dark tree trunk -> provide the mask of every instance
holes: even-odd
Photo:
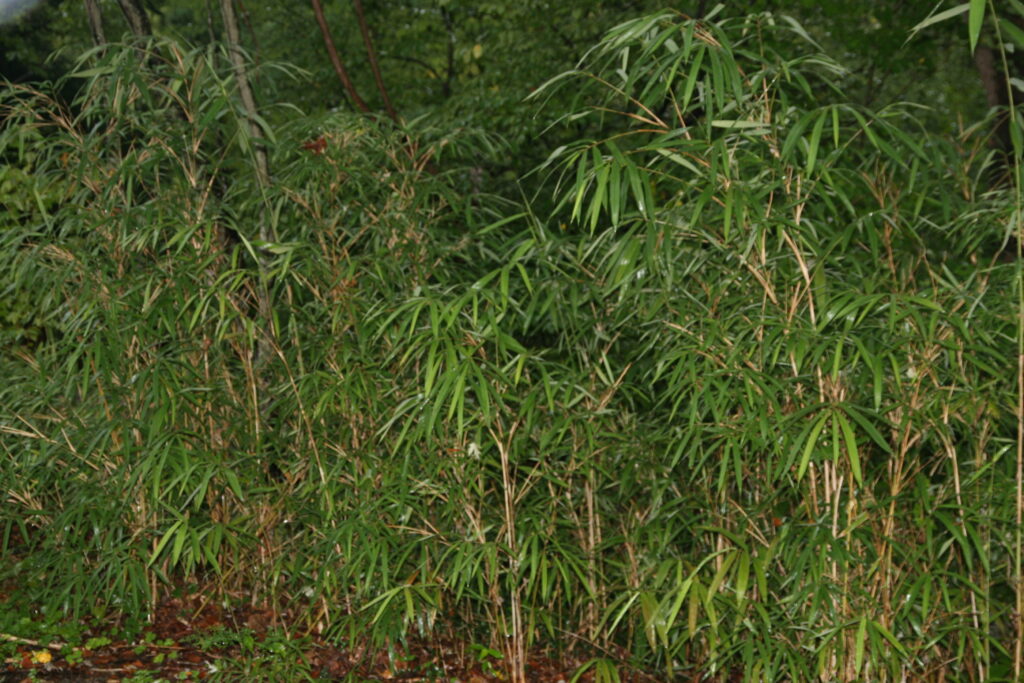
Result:
[[[101,12],[98,4],[98,0],[84,0],[84,4],[88,23],[92,39],[95,46],[105,45],[107,43],[103,29]]]
[[[986,98],[989,108],[1004,107],[1008,104],[1006,96],[1006,78],[997,65],[997,56],[995,50],[988,45],[978,44],[974,54],[974,60]],[[993,146],[1003,151],[1008,151],[1011,145],[1008,122],[1005,115],[1000,115],[993,133]]]
[[[357,92],[342,62],[333,42],[320,0],[311,0],[312,5],[330,60],[346,92],[356,108],[365,113],[370,113],[370,108]]]
[[[361,0],[353,0],[358,22],[372,71],[386,110],[391,119],[397,122],[398,117],[389,96],[382,77],[377,57],[365,18]]]
[[[256,169],[260,184],[265,187],[269,184],[269,165],[265,146],[259,140],[264,136],[258,124],[258,111],[251,87],[240,43],[240,32],[232,0],[221,0],[221,8],[227,39],[228,52],[234,69],[240,97],[246,114],[251,135],[255,138],[254,146],[256,157]]]
[[[141,3],[141,0],[118,0],[120,6],[132,33],[138,37],[147,37],[152,35],[152,27],[147,14]]]

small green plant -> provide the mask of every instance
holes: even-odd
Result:
[[[251,652],[256,642],[252,632],[246,629],[235,631],[219,625],[215,627],[189,636],[188,640],[201,650],[224,649],[236,646],[246,651]]]
[[[293,638],[283,631],[277,629],[269,631],[261,640],[249,629],[234,630],[219,627],[192,635],[188,640],[201,650],[237,650],[232,656],[220,659],[213,677],[217,680],[274,680],[284,676],[306,676],[310,667],[305,656],[306,640]]]
[[[500,676],[504,676],[504,672],[500,663],[504,658],[503,652],[475,643],[469,647],[474,654],[474,659],[481,667],[484,674],[491,677]]]
[[[91,637],[85,641],[85,642],[82,646],[83,649],[94,650],[110,645],[112,641],[109,637],[101,636],[96,637]]]
[[[569,683],[576,683],[589,671],[593,671],[593,679],[594,683],[620,683],[621,680],[618,666],[615,662],[605,658],[595,658],[586,662],[577,669]]]

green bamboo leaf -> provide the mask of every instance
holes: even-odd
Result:
[[[623,166],[627,169],[627,176],[629,169],[626,159],[621,154],[614,142],[609,141],[608,146],[613,157],[609,163],[611,169],[609,181],[608,197],[611,222],[612,226],[617,226],[619,223],[622,204],[622,180],[621,178]]]
[[[955,521],[944,511],[936,511],[934,515],[946,528],[951,533],[961,550],[966,565],[969,571],[973,571],[973,546],[964,535],[961,530],[960,525]]]
[[[843,434],[852,474],[855,481],[858,485],[862,484],[862,477],[859,450],[858,449],[856,439],[850,424],[846,417],[842,411],[837,410],[834,414],[834,419],[839,425]]]
[[[873,146],[880,149],[879,141],[872,127],[873,121],[869,122],[859,110],[851,109],[850,111],[860,126],[861,131],[866,135]]]
[[[837,380],[839,378],[841,369],[843,365],[843,353],[845,342],[845,337],[838,337],[836,341],[836,346],[833,357],[832,367],[830,373],[833,379]]]
[[[962,524],[965,532],[973,544],[975,551],[983,570],[988,575],[991,571],[989,545],[987,541],[983,539],[976,529],[976,525],[971,523],[965,518]],[[963,511],[966,516],[967,511]]]
[[[460,367],[454,379],[453,388],[450,395],[449,401],[449,405],[446,419],[450,421],[452,417],[456,417],[458,429],[461,433],[464,423],[464,403],[466,378],[467,372],[465,366]]]
[[[987,0],[970,0],[968,23],[970,46],[971,53],[975,51],[980,35]]]
[[[892,453],[892,448],[888,442],[871,422],[861,413],[859,409],[850,404],[845,404],[844,409],[846,415],[853,419],[871,438],[885,453]]]
[[[178,530],[184,522],[185,518],[181,517],[166,531],[157,545],[151,554],[146,566],[152,566],[163,550],[176,534]]]
[[[862,616],[859,622],[857,632],[855,638],[855,652],[854,673],[859,675],[863,666],[865,649],[865,642],[867,631],[867,618]]]
[[[591,200],[589,215],[589,227],[592,234],[595,231],[600,217],[601,212],[605,204],[605,196],[608,190],[608,183],[610,172],[609,164],[603,161],[599,163],[595,160],[595,167],[596,171],[594,180],[596,185],[594,195]]]
[[[801,480],[809,464],[812,453],[817,444],[818,438],[828,421],[829,415],[828,411],[822,411],[818,416],[816,421],[811,429],[804,445],[801,457],[799,462],[797,476],[797,481]]]
[[[439,341],[435,339],[431,343],[428,348],[427,358],[425,363],[424,380],[424,394],[428,396],[430,395],[436,378],[441,365],[441,360],[437,353]]]
[[[768,602],[767,576],[765,568],[765,562],[767,561],[758,555],[753,558],[752,560],[758,592],[758,596],[761,602]]]
[[[363,608],[365,610],[379,604],[379,606],[372,620],[374,622],[378,622],[381,618],[393,600],[408,587],[405,583],[390,589],[386,591],[381,595],[367,603]]]
[[[718,535],[723,536],[728,539],[739,548],[743,550],[747,549],[746,541],[742,535],[734,531],[719,526],[711,525],[700,525],[694,528],[696,531],[707,532]],[[712,554],[704,558],[698,567],[701,567],[719,554],[727,553],[732,551],[726,548],[718,553]]]
[[[677,152],[668,149],[658,148],[653,151],[667,158],[698,176],[702,176],[703,174],[696,165],[686,159]]]
[[[569,681],[569,683],[578,683],[589,670],[595,669],[595,678],[596,676],[596,669],[600,661],[603,661],[602,658],[593,658],[588,660],[578,667]]]
[[[791,29],[801,38],[807,43],[821,49],[819,45],[810,35],[802,25],[794,18],[788,15],[781,15],[777,17],[790,26]]]
[[[880,634],[898,651],[901,656],[906,656],[907,652],[905,648],[891,632],[890,630],[880,623],[870,619],[868,627],[872,630]]]
[[[765,134],[769,131],[764,122],[751,120],[718,119],[711,122],[712,127],[728,129],[741,129],[749,132],[752,134]]]
[[[806,171],[809,177],[813,172],[817,158],[822,134],[826,118],[825,112],[821,112],[814,125],[808,145]]]
[[[910,135],[894,126],[890,126],[886,128],[886,132],[897,140],[914,154],[913,162],[923,161],[931,164],[933,161],[917,141]],[[913,190],[914,177],[912,175],[908,182],[908,192]],[[887,146],[882,149],[887,149],[892,152],[896,152],[896,148]]]
[[[706,602],[710,603],[719,589],[724,580],[739,554],[738,550],[732,549],[724,557],[721,565],[712,580],[706,592]]]
[[[739,558],[736,577],[736,585],[735,585],[737,605],[741,607],[745,601],[748,584],[751,565],[751,559],[749,553],[742,549],[739,553]]]
[[[195,533],[190,527],[182,525],[178,528],[175,535],[170,557],[170,564],[173,566],[178,564],[184,544],[188,537]]]
[[[814,117],[815,112],[808,112],[801,116],[797,121],[790,129],[783,144],[780,154],[783,160],[788,160],[792,152],[800,141],[803,139],[803,134],[809,124]]]
[[[630,187],[631,193],[639,211],[643,214],[646,214],[646,210],[648,206],[644,189],[644,182],[637,168],[631,165],[627,170],[627,177]]]
[[[232,468],[227,467],[222,471],[225,477],[231,490],[240,501],[245,501],[245,497],[237,475]]]
[[[731,232],[732,218],[734,205],[735,193],[730,189],[725,192],[725,198],[722,222],[723,238],[725,242],[729,243]]]
[[[692,639],[697,631],[697,625],[700,605],[702,601],[700,595],[704,590],[699,581],[695,578],[689,594],[687,625],[687,638]]]
[[[651,648],[658,648],[658,643],[657,625],[656,622],[657,618],[656,614],[658,605],[655,597],[650,593],[645,591],[640,593],[639,599],[644,628],[644,633]]]
[[[272,144],[276,144],[276,135],[275,137],[273,126],[261,116],[258,114],[254,114],[251,118],[255,121],[263,136],[262,139],[268,141]]]
[[[853,338],[860,355],[860,358],[868,367],[872,375],[872,390],[873,406],[875,411],[880,410],[882,402],[883,372],[883,365],[881,359],[876,355],[868,351],[862,339],[858,336]]]
[[[115,68],[111,65],[103,65],[73,72],[68,76],[71,78],[90,78],[112,74]]]
[[[705,90],[706,95],[704,102],[708,119],[712,120],[717,117],[719,111],[726,107],[727,94],[731,89],[726,82],[725,72],[722,63],[722,52],[718,50],[713,50],[708,53],[710,61],[710,81]]]
[[[495,417],[492,413],[491,407],[490,386],[478,366],[474,365],[476,384],[476,389],[477,399],[479,404],[481,416],[485,422],[489,422]]]
[[[964,13],[971,7],[971,3],[966,2],[952,8],[933,15],[920,22],[909,30],[912,36],[921,30],[928,27]]]
[[[222,573],[220,565],[217,559],[217,551],[219,547],[219,542],[214,532],[219,533],[221,528],[218,524],[211,533],[206,538],[202,548],[202,556],[208,564],[212,566],[214,570],[218,575]]]
[[[687,112],[695,88],[699,79],[698,77],[704,58],[706,48],[702,43],[697,49],[696,55],[692,60],[687,76],[682,95],[679,103],[681,111]]]
[[[688,593],[694,577],[690,576],[681,583],[672,603],[665,615],[665,626],[666,636],[668,631],[674,624],[683,603]]]
[[[587,174],[588,155],[584,152],[577,153],[577,171],[574,189],[575,197],[571,217],[573,221],[579,220],[581,216],[582,202],[589,185]]]

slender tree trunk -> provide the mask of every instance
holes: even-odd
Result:
[[[261,47],[259,42],[259,38],[251,22],[251,14],[242,0],[237,0],[239,13],[246,27],[249,31],[250,37],[252,41],[253,49],[251,52],[254,64],[259,65],[260,61]]]
[[[1006,79],[997,65],[995,50],[991,46],[980,44],[975,49],[974,60],[986,98],[989,108],[1006,106],[1005,87]],[[1004,116],[997,120],[993,136],[993,146],[1006,152],[1010,147],[1008,122]]]
[[[264,137],[258,123],[258,111],[249,80],[244,57],[240,44],[240,31],[232,0],[221,0],[221,9],[226,33],[228,50],[233,67],[251,136],[256,139],[254,145],[257,175],[261,186],[266,188],[269,184],[269,164],[265,146],[258,140]],[[266,241],[272,241],[268,236]],[[265,237],[261,233],[261,239]]]
[[[987,103],[991,108],[1003,104],[1003,79],[998,73],[994,51],[989,45],[978,45],[975,51],[974,59],[986,97]]]
[[[118,0],[120,6],[132,33],[138,37],[147,37],[152,35],[152,27],[147,14],[141,3],[141,0]]]
[[[98,4],[98,0],[84,0],[84,4],[88,23],[93,43],[96,47],[107,44],[103,28],[101,11]]]
[[[346,92],[356,108],[365,113],[369,113],[371,109],[359,95],[354,86],[339,56],[329,30],[323,10],[321,0],[310,0],[331,62]]]
[[[256,174],[262,192],[270,186],[270,172],[266,147],[261,140],[263,133],[258,123],[258,110],[253,94],[240,44],[240,31],[232,0],[219,0],[227,41],[228,52],[232,63],[252,142]],[[268,405],[265,396],[267,385],[266,374],[260,370],[272,356],[274,335],[268,259],[262,249],[258,253],[259,280],[257,293],[258,299],[258,313],[262,327],[255,345],[253,357],[253,368],[260,395],[257,399],[261,418]],[[267,244],[276,240],[265,210],[259,220],[259,238]]]
[[[365,18],[361,0],[353,0],[353,4],[356,12],[358,22],[372,71],[379,91],[382,97],[386,111],[392,120],[398,122],[398,117],[389,96],[382,77],[377,57]]]

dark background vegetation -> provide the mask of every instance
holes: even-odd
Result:
[[[46,0],[0,30],[0,398],[0,543],[11,611],[45,621],[147,617],[182,592],[271,612],[285,639],[311,634],[347,648],[381,650],[427,638],[473,645],[514,681],[531,679],[530,653],[578,664],[577,675],[610,682],[637,670],[670,681],[724,676],[747,680],[1017,680],[1021,674],[1021,177],[1024,4],[815,1],[716,3],[442,0],[323,3]],[[0,628],[25,640],[21,621]]]

